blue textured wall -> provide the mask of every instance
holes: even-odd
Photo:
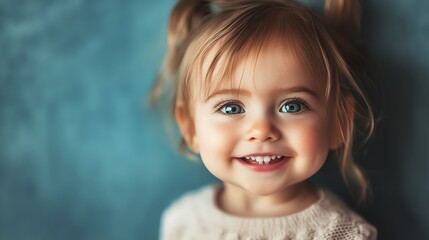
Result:
[[[164,52],[166,21],[174,1],[136,0],[115,1],[111,0],[64,0],[60,1],[40,0],[0,0],[0,240],[157,239],[161,211],[174,199],[187,190],[215,181],[200,164],[187,160],[175,150],[175,144],[168,137],[159,115],[145,105],[147,94],[155,76]],[[370,204],[361,209],[361,213],[379,228],[381,239],[429,239],[429,211],[426,205],[429,200],[428,178],[429,105],[429,60],[429,2],[423,0],[407,1],[395,0],[391,1],[365,1],[364,40],[372,58],[373,76],[383,82],[385,104],[384,119],[366,157],[365,164],[373,182],[374,198]]]
[[[63,239],[157,239],[160,211],[178,194],[208,179],[206,172],[194,170],[201,167],[183,159],[169,142],[157,117],[144,104],[146,96],[157,70],[164,52],[166,21],[173,1],[161,3],[157,1],[118,1],[108,0],[92,1],[70,0],[64,1],[31,0],[27,1],[0,1],[0,208],[0,239],[8,240],[39,239],[49,240]],[[186,174],[191,171],[196,172],[192,181],[186,182]],[[177,161],[173,167],[168,164]],[[176,186],[176,181],[184,183]]]
[[[372,147],[371,159],[377,167],[373,174],[374,202],[370,209],[369,215],[375,224],[379,226],[381,239],[429,239],[429,209],[427,205],[429,201],[429,178],[427,174],[429,170],[429,93],[429,1],[421,0],[408,1],[395,0],[391,1],[366,1],[364,24],[366,41],[373,58],[373,77],[382,81],[384,96],[384,112],[382,121],[378,132],[378,139]]]

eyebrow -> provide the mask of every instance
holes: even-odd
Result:
[[[301,92],[309,94],[318,99],[320,98],[320,96],[310,89],[302,86],[295,86],[297,87],[285,88],[281,88],[277,89],[272,93],[275,94],[284,94],[297,93]],[[215,91],[208,96],[205,101],[207,101],[212,98],[218,95],[242,95],[249,96],[251,95],[250,91],[249,91],[245,89],[239,89],[233,88],[231,89],[222,89]]]
[[[318,99],[321,97],[314,91],[306,87],[302,86],[295,86],[297,87],[285,88],[281,88],[274,91],[275,94],[284,93],[290,94],[291,93],[296,93],[301,92],[306,93],[313,96],[314,97]]]
[[[244,89],[221,89],[216,91],[215,91],[209,95],[206,99],[206,101],[207,101],[212,98],[218,95],[242,95],[249,96],[251,95],[250,92]]]

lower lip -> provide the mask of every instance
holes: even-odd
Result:
[[[277,170],[283,166],[289,159],[290,158],[284,157],[281,161],[271,164],[264,164],[250,163],[240,158],[237,159],[240,163],[256,172],[268,172]]]

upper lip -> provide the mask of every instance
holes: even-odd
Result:
[[[254,156],[263,156],[261,157],[268,156],[286,156],[285,154],[273,153],[254,153],[250,154],[242,156],[240,157],[242,158]]]

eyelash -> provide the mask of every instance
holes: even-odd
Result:
[[[222,108],[229,104],[235,104],[241,106],[243,108],[241,103],[237,101],[229,100],[225,100],[227,101],[220,101],[214,105],[215,112],[219,112]]]
[[[293,103],[298,104],[304,107],[298,112],[297,113],[307,110],[311,109],[310,108],[308,104],[303,100],[298,98],[291,98],[293,99],[288,99],[281,104],[280,107],[279,112],[283,107],[284,105]],[[293,114],[295,113],[290,113]]]
[[[292,99],[288,99],[281,103],[280,108],[277,110],[280,112],[284,105],[294,103],[298,104],[304,107],[298,113],[303,111],[305,110],[309,110],[310,108],[308,104],[303,100],[298,98],[290,98]],[[217,102],[214,106],[215,112],[217,112],[221,111],[222,108],[229,104],[236,104],[242,107],[243,109],[243,105],[240,102],[232,100],[224,100]],[[293,114],[295,113],[291,113],[289,114]]]

